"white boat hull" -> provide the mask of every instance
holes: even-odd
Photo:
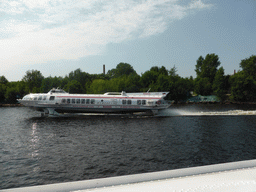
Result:
[[[60,113],[115,113],[120,114],[131,113],[144,112],[148,115],[155,115],[160,110],[168,108],[170,104],[164,100],[168,92],[142,93],[122,93],[118,95],[106,94],[99,95],[87,94],[70,94],[65,92],[61,90],[63,92],[57,92],[56,92],[55,88],[53,93],[52,89],[48,94],[32,94],[26,95],[23,99],[17,100],[23,105],[44,113],[43,115],[57,115]]]

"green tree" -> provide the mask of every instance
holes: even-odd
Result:
[[[17,81],[19,82],[10,82],[8,83],[8,87],[6,88],[5,97],[6,103],[17,103],[17,99],[23,98],[22,97],[26,94],[28,93],[25,91],[26,85],[26,83],[22,81]]]
[[[42,82],[44,78],[40,71],[35,70],[29,71],[31,70],[27,71],[25,76],[24,76],[22,80],[25,82],[26,82],[27,86],[28,92],[40,92],[40,88],[42,84]]]
[[[84,93],[86,90],[85,91],[85,86],[89,81],[93,80],[92,79],[91,75],[85,72],[84,72],[79,68],[80,69],[76,69],[76,70],[69,73],[69,81],[75,80],[79,82],[83,87]]]
[[[181,100],[184,100],[190,96],[190,91],[194,90],[193,89],[193,78],[183,78],[178,75],[176,67],[175,66],[169,71],[165,69],[167,68],[163,67],[153,67],[148,71],[145,72],[141,77],[141,83],[142,87],[141,91],[147,91],[151,87],[150,91],[169,91],[169,95],[168,93],[167,99],[173,100],[177,102]]]
[[[126,63],[119,63],[116,67],[115,69],[110,70],[107,72],[107,76],[109,76],[111,78],[116,78],[120,77],[124,75],[127,75],[128,76],[132,74],[137,75],[136,71],[133,68],[130,64]]]
[[[46,77],[48,78],[45,78],[42,80],[42,84],[40,88],[42,93],[46,93],[51,89],[53,88],[52,83],[52,78],[50,77]]]
[[[194,89],[197,94],[204,95],[208,95],[212,94],[212,84],[210,82],[209,78],[205,77],[206,78],[196,78],[195,81]]]
[[[63,79],[62,77],[58,77],[54,76],[56,77],[49,77],[45,78],[42,80],[42,84],[40,88],[41,90],[41,92],[45,93],[52,89],[53,88],[61,87],[60,88],[65,87],[61,85],[64,83],[62,83]]]
[[[160,69],[159,67],[159,74],[164,74],[162,75],[168,76],[168,71],[163,65]]]
[[[143,73],[140,79],[140,83],[142,88],[141,87],[141,91],[147,91],[150,87],[151,89],[151,91],[155,91],[161,89],[157,87],[157,84],[160,85],[159,82],[157,83],[159,77],[161,74],[161,79],[164,76],[168,77],[168,72],[164,66],[163,66],[160,68],[156,66],[152,66],[150,70]],[[160,79],[159,81],[161,81]]]
[[[196,67],[195,72],[196,70],[197,77],[202,77],[202,73],[203,69],[202,70],[203,66],[204,58],[201,56],[200,56],[197,61]]]
[[[212,88],[217,97],[221,100],[224,100],[225,98],[225,92],[226,94],[225,85],[225,80],[224,71],[223,67],[220,67],[215,76],[215,78],[213,84],[213,88]]]
[[[185,100],[191,96],[190,91],[192,87],[190,83],[191,83],[189,79],[187,78],[177,77],[176,81],[172,82],[171,81],[170,88],[170,93],[168,94],[171,100],[174,100],[176,102],[180,101]]]
[[[138,75],[130,74],[129,76],[125,75],[117,78],[113,78],[108,80],[106,79],[97,79],[93,80],[91,84],[87,87],[88,92],[91,93],[98,93],[115,92],[119,92],[123,91],[130,92],[135,92],[139,91],[140,87],[139,84],[140,76]]]
[[[142,85],[142,91],[145,91],[149,89],[150,87],[151,89],[151,85],[155,83],[156,83],[156,82],[158,78],[158,73],[154,71],[145,71],[147,72],[143,73],[140,79],[141,87]]]
[[[225,93],[230,93],[231,91],[230,92],[231,87],[230,80],[231,75],[225,75],[224,78],[225,78],[224,83],[224,90],[227,92]]]
[[[245,73],[246,75],[251,76],[254,78],[252,79],[256,79],[256,55],[252,55],[252,56],[241,61],[240,66]]]
[[[105,91],[115,91],[119,92],[123,91],[130,92],[135,92],[139,91],[140,87],[139,83],[140,77],[139,75],[134,75],[130,74],[129,76],[125,76],[127,75],[118,78],[114,78],[107,81],[108,83],[107,88],[109,88]]]
[[[242,69],[242,71],[237,72],[237,73],[230,77],[231,91],[231,99],[235,101],[242,101],[240,102],[249,101],[255,101],[256,99],[256,56],[252,54],[252,56],[243,60],[241,60],[240,65]]]
[[[17,89],[14,87],[8,87],[6,90],[5,96],[6,100],[6,102],[12,104],[17,103],[18,96],[17,98],[18,93]]]
[[[131,92],[139,92],[141,87],[140,82],[140,76],[137,74],[131,74],[128,76],[127,77],[126,83],[127,87],[128,88],[124,89],[124,91]]]
[[[0,84],[0,103],[4,103],[5,99],[6,88],[7,88],[5,84],[1,83]]]
[[[201,56],[198,58],[195,71],[196,71],[197,75],[196,79],[195,80],[195,92],[198,94],[204,95],[206,94],[208,95],[212,93],[213,92],[212,87],[212,85],[220,63],[218,55],[212,54],[207,54],[205,58],[204,58]]]
[[[219,58],[218,55],[212,54],[207,54],[204,60],[202,68],[203,70],[202,69],[203,74],[202,72],[202,77],[208,77],[210,81],[210,83],[213,83],[215,76],[216,73],[220,64]]]
[[[99,79],[95,79],[90,85],[91,86],[87,88],[88,92],[91,93],[101,93],[101,94],[109,91],[109,85],[110,85],[108,81],[108,80]],[[111,91],[115,91],[117,90],[113,90]]]
[[[256,82],[253,78],[252,76],[248,76],[244,71],[241,71],[230,77],[231,85],[231,99],[235,101],[239,101],[243,102],[248,101],[255,101],[256,99]]]
[[[59,87],[63,88],[67,85],[70,80],[69,80],[68,76],[64,76],[66,77],[62,78],[61,82],[61,86]]]
[[[170,79],[168,75],[160,74],[157,79],[157,80],[154,84],[150,85],[150,89],[151,87],[150,91],[157,91],[155,92],[160,91],[158,92],[163,91],[168,91],[170,88]]]
[[[4,77],[6,76],[0,76],[0,84],[7,84],[8,82],[8,80]]]
[[[78,81],[74,80],[71,81],[67,84],[65,85],[64,90],[70,93],[83,93],[84,89],[83,91],[83,86]]]
[[[5,95],[7,87],[8,81],[5,77],[6,76],[0,76],[0,103],[4,103],[5,101]]]
[[[177,73],[176,67],[175,66],[169,71],[172,71],[168,74],[170,74],[169,79],[169,94],[167,95],[167,99],[172,100],[173,100],[177,103],[179,101],[183,101],[191,96],[190,92],[193,90],[193,78],[184,78],[180,77]]]
[[[170,69],[169,73],[168,71],[169,76],[173,76],[173,77],[177,75],[177,69],[174,64],[174,67]]]

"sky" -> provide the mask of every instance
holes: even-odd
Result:
[[[234,70],[238,71],[241,60],[256,54],[256,0],[121,0],[26,0],[0,0],[0,76],[4,75],[8,81],[20,81],[28,70],[39,70],[44,77],[64,76],[79,68],[83,71],[92,74],[98,74],[103,73],[103,63],[106,67],[106,72],[114,68],[121,62],[130,64],[136,72],[140,75],[154,66],[165,66],[168,71],[175,66],[180,77],[196,77],[195,68],[196,60],[201,56],[213,53],[217,55],[226,74],[233,74]]]

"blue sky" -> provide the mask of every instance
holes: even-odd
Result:
[[[73,1],[69,0],[0,0],[0,61],[1,65],[0,74],[5,76],[10,81],[16,81],[21,80],[27,70],[40,70],[44,77],[53,76],[64,76],[78,68],[91,74],[97,74],[102,73],[102,65],[106,64],[106,71],[116,67],[118,63],[123,62],[131,64],[138,74],[144,73],[153,66],[164,66],[169,70],[175,65],[178,74],[183,77],[196,76],[195,70],[196,61],[201,54],[204,58],[208,53],[214,53],[218,55],[221,63],[225,70],[225,74],[233,74],[234,70],[239,70],[239,64],[241,60],[256,54],[256,0],[250,0],[135,0],[108,0],[104,1],[96,0]]]

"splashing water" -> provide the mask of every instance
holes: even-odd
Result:
[[[202,115],[256,115],[256,111],[252,111],[236,110],[229,110],[231,111],[217,112],[202,112]]]
[[[173,108],[175,109],[170,108],[159,112],[159,115],[162,116],[215,116],[225,116],[232,115],[230,116],[239,115],[256,115],[256,110],[236,110],[218,111],[198,111],[195,109],[181,109]]]

